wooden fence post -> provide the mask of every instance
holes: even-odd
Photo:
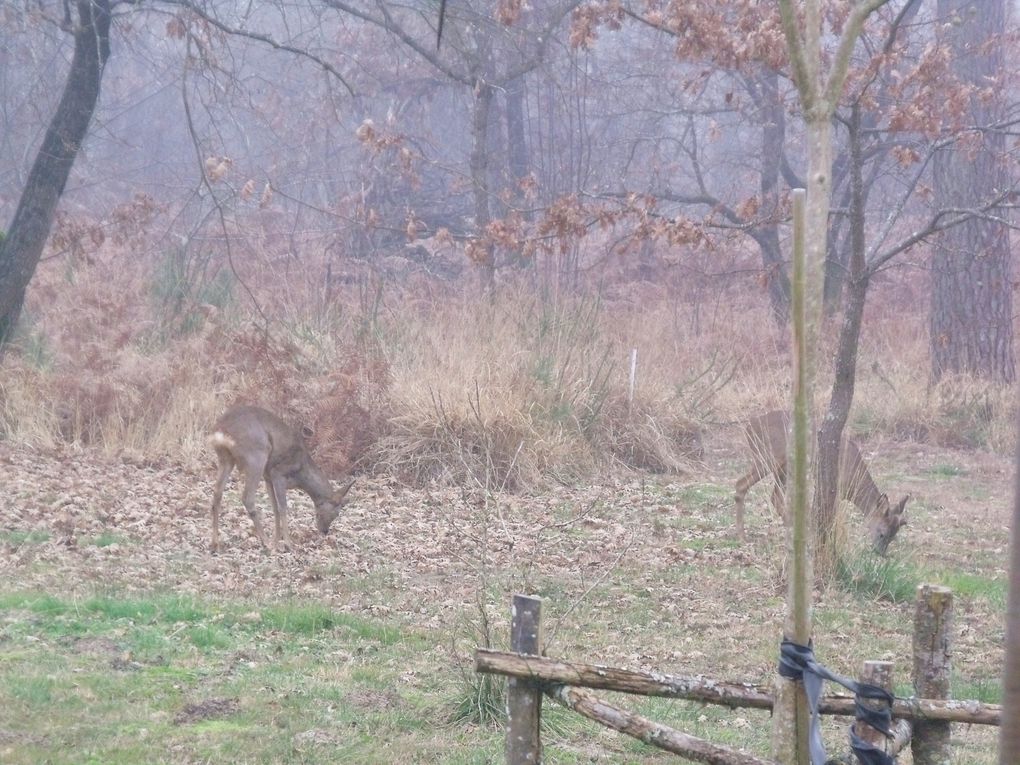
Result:
[[[860,678],[862,682],[877,686],[889,691],[893,690],[893,662],[887,661],[868,660],[864,662],[863,672]],[[876,730],[871,726],[861,722],[857,729],[858,735],[866,742],[876,746],[885,747],[886,739],[884,734]],[[888,703],[881,701],[870,702],[875,709],[888,707]]]
[[[857,732],[864,741],[881,748],[888,754],[895,757],[909,744],[912,736],[912,724],[906,720],[898,719],[891,722],[891,739],[865,723],[858,723]],[[864,662],[863,670],[860,678],[861,682],[878,686],[890,692],[894,690],[894,664],[890,661],[869,660]],[[889,704],[881,699],[868,703],[875,709],[888,708]],[[854,762],[853,755],[847,757],[847,762]]]
[[[540,725],[542,692],[534,682],[522,678],[510,677],[507,686],[507,716],[506,765],[538,765],[541,761]],[[511,650],[517,653],[535,655],[540,654],[540,621],[541,599],[516,593],[512,599],[511,626]]]
[[[913,679],[915,694],[918,698],[949,699],[950,683],[952,631],[953,627],[953,596],[950,588],[929,584],[918,586],[913,641]],[[951,731],[949,722],[924,720],[916,720],[914,726],[911,748],[915,765],[949,765],[951,754],[950,741]]]

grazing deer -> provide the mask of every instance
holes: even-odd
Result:
[[[239,467],[244,479],[242,501],[254,524],[255,534],[264,548],[269,549],[269,544],[262,527],[261,514],[254,501],[260,478],[264,479],[275,518],[274,545],[282,545],[288,551],[292,549],[287,516],[286,491],[295,487],[307,493],[315,505],[317,527],[323,535],[327,534],[332,523],[338,515],[353,481],[340,490],[335,492],[313,461],[303,441],[310,433],[307,428],[296,428],[265,409],[253,406],[239,405],[230,408],[217,420],[209,440],[218,457],[219,471],[212,503],[212,551],[219,550],[219,513],[224,487],[235,466]]]
[[[752,466],[750,472],[738,480],[735,495],[737,535],[744,540],[744,500],[749,489],[770,473],[775,479],[771,503],[786,521],[784,496],[788,465],[788,447],[791,418],[786,411],[773,411],[750,420],[745,428],[745,435],[751,452]],[[872,478],[858,446],[852,439],[846,438],[841,441],[839,475],[839,496],[849,500],[865,514],[868,536],[875,551],[883,556],[901,527],[906,524],[904,509],[909,496],[904,497],[896,506],[891,507],[887,495],[880,492]]]

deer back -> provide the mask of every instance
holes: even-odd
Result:
[[[858,445],[852,440],[848,438],[844,438],[841,443],[840,456],[840,483],[841,495],[850,501],[866,514],[872,513],[878,506],[882,495],[872,477]]]
[[[218,419],[214,427],[214,435],[219,434],[226,437],[218,440],[230,451],[236,454],[249,454],[262,453],[268,455],[267,468],[287,462],[297,467],[307,458],[307,451],[298,429],[271,412],[260,407],[248,405],[238,405],[230,408]]]

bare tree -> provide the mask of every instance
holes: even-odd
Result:
[[[78,0],[64,5],[65,14],[62,24],[74,36],[74,51],[62,96],[27,179],[16,212],[4,239],[0,243],[0,353],[19,317],[26,290],[40,260],[60,198],[77,155],[88,130],[99,96],[103,72],[110,53],[111,1],[107,0]]]
[[[500,17],[507,10],[503,5],[483,0],[446,9],[443,46],[436,50],[430,42],[436,38],[438,20],[431,4],[409,7],[380,0],[368,6],[337,0],[323,0],[327,5],[383,28],[445,76],[469,88],[472,95],[470,171],[474,200],[474,225],[477,238],[469,250],[473,260],[481,266],[483,289],[491,287],[496,267],[492,246],[485,237],[486,229],[493,219],[489,161],[493,103],[498,91],[520,89],[519,80],[543,61],[553,31],[581,0],[561,0],[537,10],[521,10],[519,17]],[[523,170],[520,125],[511,118],[510,142],[515,174]],[[424,29],[433,33],[424,36],[418,32]]]

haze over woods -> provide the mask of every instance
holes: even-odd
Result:
[[[281,703],[258,668],[245,688],[185,684],[139,710],[68,711],[52,700],[78,698],[78,676],[46,664],[63,651],[105,667],[109,657],[78,649],[65,599],[170,589],[196,599],[185,616],[197,663],[262,652],[253,624],[270,624],[273,605],[307,597],[332,614],[325,634],[363,642],[409,670],[335,681],[363,700],[369,722],[346,742],[352,762],[383,762],[367,729],[383,730],[397,749],[465,763],[476,746],[497,757],[499,738],[469,709],[466,735],[420,731],[407,721],[446,715],[448,696],[486,691],[457,674],[473,644],[501,641],[509,592],[542,592],[564,618],[559,647],[615,660],[758,680],[772,676],[783,576],[783,527],[762,489],[752,489],[737,537],[732,491],[748,468],[741,422],[789,406],[792,189],[832,189],[807,237],[824,251],[814,405],[821,433],[816,541],[833,549],[826,630],[869,637],[852,660],[909,654],[909,610],[918,580],[970,585],[959,671],[964,695],[998,684],[1004,627],[1009,455],[1015,444],[1015,236],[1020,177],[1018,4],[1010,0],[891,0],[875,3],[853,43],[855,0],[821,1],[821,56],[806,54],[801,78],[834,90],[797,88],[778,0],[460,0],[430,0],[0,0],[0,484],[18,481],[8,518],[0,511],[0,580],[0,639],[24,640],[26,665],[0,674],[0,761],[33,762],[83,746],[64,719],[105,730],[94,761],[152,762],[163,746],[183,746],[180,761],[222,761],[235,746],[253,761],[287,761],[295,747],[339,746],[337,737],[294,744],[335,680]],[[293,491],[287,554],[264,555],[231,481],[209,552],[215,456],[207,444],[211,426],[234,403],[256,404],[307,428],[317,467],[301,464],[320,516]],[[192,740],[174,715],[205,692],[273,730],[274,754],[226,728]],[[96,605],[88,627],[148,669],[181,656],[108,630],[116,618]],[[840,514],[834,451],[844,432],[857,440],[852,463],[870,482]],[[890,554],[902,587],[877,586],[849,560],[875,565],[867,544]],[[52,652],[15,626],[37,619],[72,636]],[[136,714],[159,735],[127,742],[111,722]],[[959,763],[987,763],[994,746],[978,731]],[[693,635],[710,647],[679,657],[664,633]],[[151,628],[178,635],[164,601],[153,601]],[[843,38],[851,41],[845,81],[828,80]],[[218,608],[238,630],[203,643],[196,629],[219,630]],[[810,161],[829,168],[821,137],[831,130],[831,172],[808,173]],[[303,432],[259,414],[295,445]],[[764,751],[767,741],[747,732],[735,745]],[[300,638],[321,658],[319,625]],[[444,647],[423,653],[395,633]],[[40,616],[39,592],[62,602]],[[696,725],[735,735],[718,717]],[[11,734],[41,718],[36,737]],[[450,637],[452,614],[472,625]]]
[[[325,293],[346,281],[405,282],[420,275],[465,289],[526,282],[537,290],[627,292],[699,306],[766,295],[777,319],[786,315],[789,187],[806,185],[804,135],[776,5],[751,2],[709,3],[455,2],[448,7],[442,42],[437,39],[438,3],[347,3],[333,0],[303,4],[151,2],[109,4],[113,20],[95,113],[61,200],[46,258],[94,257],[112,237],[145,234],[145,242],[132,242],[131,255],[173,259],[196,282],[261,255],[305,274],[316,269]],[[854,103],[861,107],[864,238],[868,267],[897,288],[885,300],[930,314],[931,375],[963,370],[1010,381],[1014,374],[1007,212],[1012,203],[1015,99],[1005,2],[918,1],[886,3],[867,21],[837,113],[826,294],[829,311],[837,311],[850,260],[852,220],[847,122]],[[3,120],[0,213],[10,223],[69,72],[77,7],[53,3],[6,3],[3,12]],[[827,40],[833,44],[852,2],[825,3]],[[8,247],[4,256],[4,315],[13,301],[6,264],[24,256]]]

